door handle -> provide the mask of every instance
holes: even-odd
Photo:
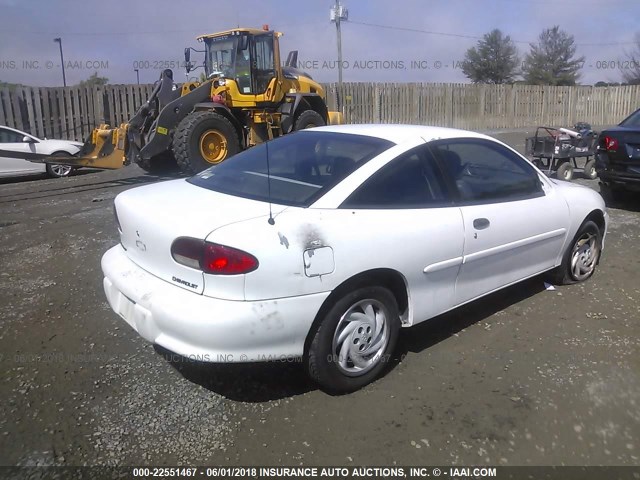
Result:
[[[486,218],[478,218],[473,221],[473,227],[478,230],[487,229],[490,225],[490,221]]]

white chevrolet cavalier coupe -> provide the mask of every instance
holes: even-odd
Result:
[[[459,130],[419,126],[377,125],[347,125],[316,128],[293,133],[245,151],[193,177],[131,189],[117,196],[115,206],[121,242],[103,255],[104,287],[110,306],[145,339],[187,357],[210,362],[254,362],[300,357],[312,378],[327,389],[339,392],[354,391],[379,376],[394,348],[400,330],[527,278],[547,271],[557,283],[581,282],[592,276],[602,251],[608,220],[604,202],[595,191],[573,184],[549,179],[513,149],[485,135]]]

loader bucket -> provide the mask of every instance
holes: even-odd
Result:
[[[27,160],[34,163],[41,163],[95,168],[100,169],[118,169],[124,167],[126,158],[125,153],[127,139],[126,136],[128,125],[124,124],[117,128],[111,128],[107,125],[102,125],[93,131],[91,135],[76,155],[70,156],[53,156],[39,153],[23,152],[0,149],[0,157],[17,158]]]
[[[127,124],[123,124],[116,128],[110,128],[109,125],[103,124],[94,130],[77,155],[72,157],[49,157],[44,160],[44,163],[67,165],[78,167],[85,167],[103,169],[118,169],[123,167],[125,163],[126,138]]]

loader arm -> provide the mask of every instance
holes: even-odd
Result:
[[[152,121],[163,101],[171,97],[173,88],[173,74],[171,70],[164,70],[155,85],[151,95],[128,124],[123,123],[118,127],[113,128],[106,124],[102,124],[95,128],[76,155],[68,157],[58,156],[54,157],[40,154],[29,154],[10,152],[13,154],[4,156],[23,158],[35,163],[46,163],[102,169],[118,169],[129,164],[136,156],[142,146],[142,137],[146,124],[150,116]]]

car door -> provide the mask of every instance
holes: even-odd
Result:
[[[0,154],[0,175],[6,176],[40,172],[45,170],[43,165],[27,161],[23,158],[18,158]],[[28,142],[23,142],[24,134],[6,128],[0,127],[0,150],[4,150],[14,152],[18,155],[21,153],[34,153],[34,148],[32,144]]]
[[[404,276],[409,292],[409,314],[406,323],[417,323],[451,308],[455,300],[454,295],[455,282],[462,262],[463,244],[463,224],[460,209],[452,204],[451,190],[444,181],[444,175],[424,144],[403,154],[383,166],[349,196],[339,209],[348,220],[351,232],[358,232],[364,238],[370,238],[370,242],[349,242],[352,248],[349,254],[352,259],[363,264],[373,264],[398,271]]]
[[[461,209],[464,226],[464,242],[463,263],[456,283],[455,294],[458,303],[463,303],[510,284],[550,269],[554,266],[565,239],[569,216],[568,205],[526,160],[510,149],[496,142],[485,139],[456,139],[432,143],[431,147],[447,173],[450,183],[457,193],[457,203]]]

